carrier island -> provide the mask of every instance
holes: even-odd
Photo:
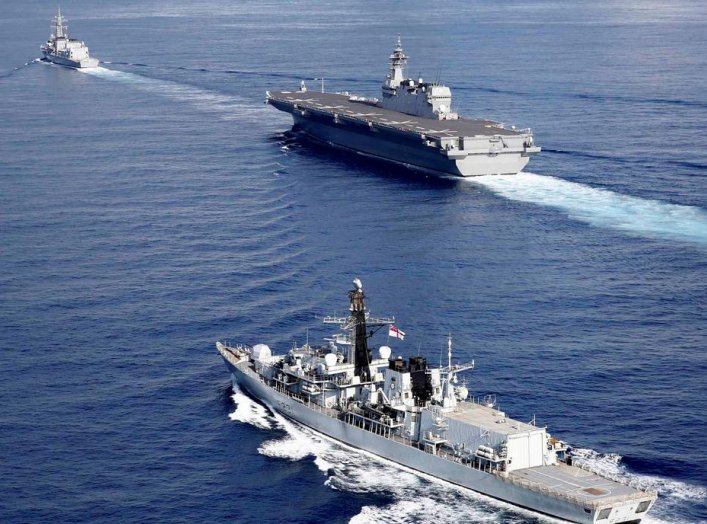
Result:
[[[267,91],[266,102],[278,109],[292,114],[295,128],[324,143],[426,172],[466,176],[501,174],[517,174],[528,162],[531,155],[541,151],[534,143],[532,131],[482,119],[463,118],[452,111],[451,88],[438,83],[406,78],[405,71],[407,59],[398,36],[397,44],[390,58],[390,70],[382,86],[382,95],[380,99],[355,96],[348,93],[328,93],[309,90],[303,81],[297,91]]]
[[[294,346],[284,355],[274,355],[266,344],[234,345],[217,342],[217,349],[231,374],[231,381],[276,412],[333,439],[423,473],[512,504],[573,522],[605,524],[638,524],[651,508],[657,496],[601,476],[572,464],[571,449],[562,441],[550,435],[545,427],[513,419],[498,408],[494,397],[471,398],[461,376],[474,368],[474,362],[453,363],[451,336],[447,342],[447,366],[430,367],[424,357],[393,356],[390,346],[380,345],[376,359],[369,345],[378,331],[387,327],[389,336],[401,336],[393,317],[375,318],[366,310],[363,284],[356,278],[349,293],[349,316],[323,318],[323,323],[338,326],[338,331],[321,345]]]

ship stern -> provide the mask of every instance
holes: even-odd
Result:
[[[78,60],[76,67],[79,68],[95,68],[99,66],[99,60],[95,58],[86,58],[79,61]]]
[[[519,154],[487,155],[469,155],[454,161],[454,165],[460,177],[469,177],[489,175],[509,175],[518,174],[529,163],[529,157]]]
[[[642,493],[641,496],[637,496],[629,500],[625,500],[611,504],[605,504],[594,509],[591,522],[598,524],[638,524],[647,514],[652,507],[657,497],[655,493]]]

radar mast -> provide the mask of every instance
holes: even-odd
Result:
[[[56,38],[68,38],[68,29],[66,23],[66,21],[62,15],[59,6],[58,11],[53,20],[52,25],[50,28]]]
[[[352,281],[357,288],[349,291],[351,318],[350,324],[352,325],[354,352],[354,374],[360,377],[362,382],[368,382],[371,378],[370,364],[372,359],[372,354],[368,347],[367,338],[365,295],[363,291],[361,280],[357,278]]]
[[[384,92],[393,92],[402,83],[405,78],[405,65],[406,67],[408,57],[403,52],[400,33],[399,35],[398,33],[396,45],[393,52],[389,57],[390,63],[390,69],[383,86]]]

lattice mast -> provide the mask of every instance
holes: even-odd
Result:
[[[361,381],[364,382],[371,380],[370,364],[372,359],[372,354],[368,347],[366,319],[365,296],[360,279],[356,278],[353,282],[356,288],[349,292],[351,317],[349,323],[352,327],[354,354],[354,361],[355,375],[360,377]]]
[[[392,92],[396,90],[405,79],[405,69],[408,57],[403,52],[400,35],[398,35],[396,45],[393,52],[389,57],[390,65],[390,69],[383,86],[384,91]]]
[[[60,8],[58,8],[57,15],[54,16],[50,30],[53,38],[68,38],[68,28],[66,23],[66,19],[61,14]]]

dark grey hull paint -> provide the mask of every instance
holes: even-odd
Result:
[[[459,160],[449,157],[437,147],[432,147],[425,144],[419,135],[393,129],[367,125],[361,122],[342,118],[337,122],[329,115],[319,115],[309,112],[304,116],[290,105],[276,100],[270,100],[269,103],[278,109],[292,114],[295,126],[309,135],[330,145],[414,169],[435,174],[441,173],[456,176],[478,176],[488,174],[517,174],[527,163],[529,158],[518,153],[509,154],[468,156]]]

